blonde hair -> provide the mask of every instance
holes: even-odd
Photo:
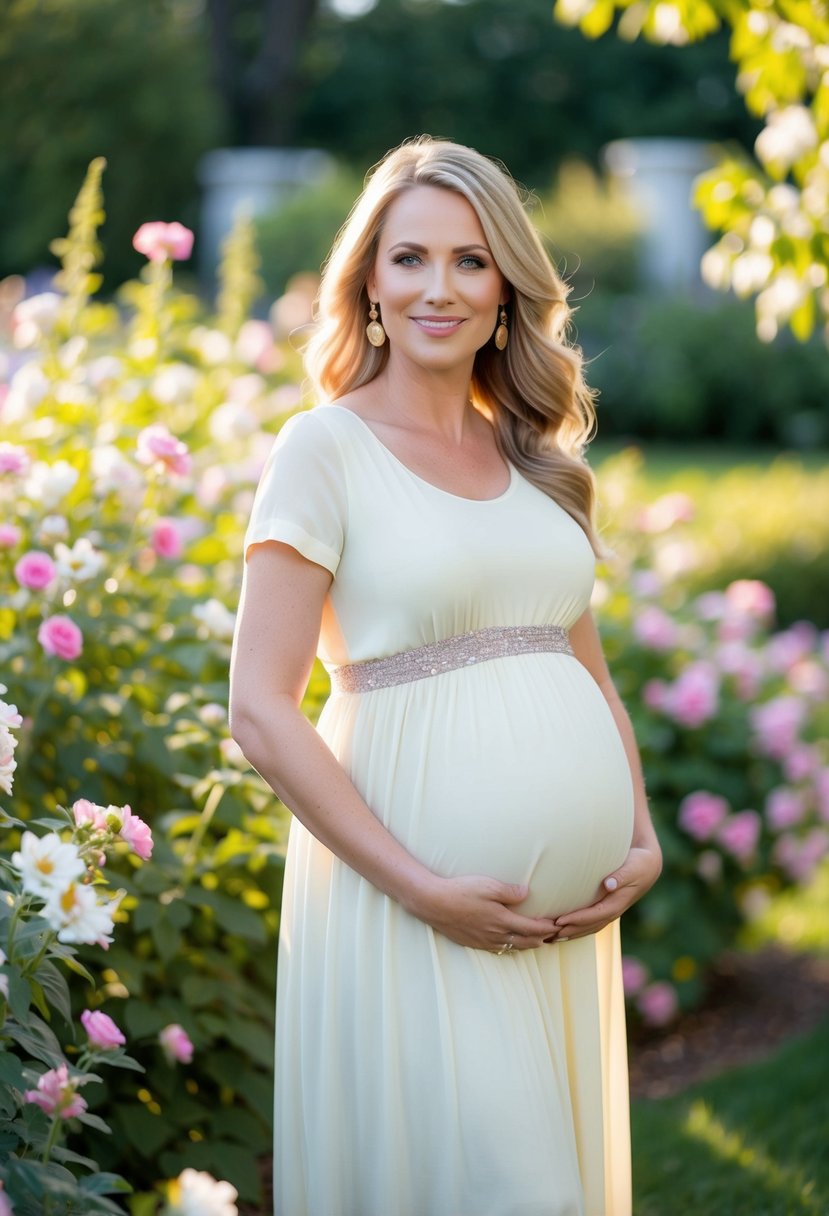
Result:
[[[517,185],[502,166],[470,148],[424,135],[402,144],[370,171],[365,187],[338,236],[324,269],[318,300],[317,325],[305,352],[307,370],[317,393],[327,399],[338,397],[374,379],[388,360],[388,344],[377,349],[368,343],[365,333],[369,303],[366,284],[376,258],[380,232],[390,203],[403,191],[417,185],[443,187],[464,196],[476,212],[495,261],[510,288],[508,347],[500,353],[491,340],[476,353],[471,384],[472,401],[491,419],[500,451],[526,478],[554,500],[583,528],[597,557],[603,554],[594,523],[595,481],[583,452],[596,427],[593,394],[583,380],[581,351],[565,340],[571,311],[565,300],[570,290],[557,273],[526,212]]]

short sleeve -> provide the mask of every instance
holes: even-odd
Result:
[[[250,546],[269,540],[287,543],[305,557],[335,574],[342,554],[347,524],[347,499],[343,461],[335,436],[314,411],[304,411],[290,417],[281,427],[268,456],[257,487],[244,540],[244,552],[246,560]]]

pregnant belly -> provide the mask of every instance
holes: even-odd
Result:
[[[530,894],[520,908],[529,915],[557,915],[594,901],[603,878],[624,861],[630,845],[633,822],[633,796],[629,765],[612,714],[596,684],[576,660],[549,655],[553,668],[528,656],[506,660],[508,671],[498,671],[499,662],[486,663],[451,686],[436,687],[453,676],[419,683],[407,700],[381,693],[368,709],[373,722],[354,722],[353,778],[371,807],[410,852],[436,873],[446,876],[478,874],[529,884]]]

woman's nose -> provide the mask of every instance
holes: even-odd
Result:
[[[449,268],[436,262],[431,267],[430,279],[427,287],[426,298],[427,302],[437,306],[446,305],[452,302],[453,295]]]

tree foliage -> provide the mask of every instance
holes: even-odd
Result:
[[[736,153],[698,180],[696,201],[708,226],[724,234],[703,259],[703,274],[711,285],[745,296],[756,294],[757,332],[765,340],[772,340],[784,324],[801,340],[809,337],[819,317],[829,338],[829,10],[823,0],[700,0],[557,0],[555,14],[561,23],[577,26],[591,39],[608,31],[620,13],[615,27],[621,37],[681,47],[726,29],[730,31],[730,55],[737,68],[736,84],[749,111],[765,123],[754,143],[755,159]]]

